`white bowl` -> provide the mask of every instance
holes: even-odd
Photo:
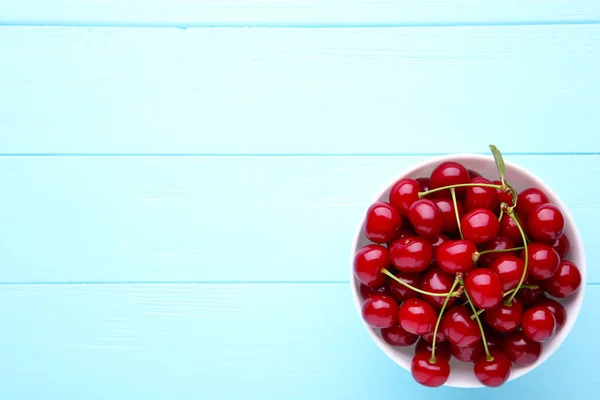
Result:
[[[551,356],[563,342],[572,329],[578,317],[583,301],[586,282],[586,264],[584,250],[580,235],[570,211],[555,192],[539,178],[525,169],[511,162],[509,157],[505,157],[506,173],[505,178],[518,192],[528,187],[536,187],[542,190],[548,197],[549,201],[560,208],[565,218],[565,233],[570,241],[570,249],[568,254],[565,258],[575,263],[581,272],[582,282],[577,292],[565,299],[556,299],[565,307],[567,318],[565,325],[558,330],[554,338],[542,346],[542,352],[536,363],[526,366],[513,365],[509,381],[519,378],[536,368]],[[434,157],[405,171],[398,176],[375,197],[373,201],[389,201],[388,197],[390,189],[399,179],[410,178],[429,177],[434,168],[442,162],[447,161],[455,161],[461,163],[468,169],[472,169],[491,180],[500,179],[492,156],[473,154],[452,154],[447,156]],[[412,357],[414,353],[414,346],[404,347],[394,347],[385,342],[380,335],[380,330],[369,326],[363,321],[363,325],[377,345],[388,357],[410,373]],[[476,378],[473,373],[472,364],[459,362],[452,357],[451,362],[451,372],[445,386],[464,388],[474,388],[483,386]],[[360,283],[356,278],[353,271],[353,261],[356,250],[365,245],[371,243],[363,234],[364,214],[352,246],[350,261],[350,278],[352,294],[356,309],[361,317],[361,309],[362,301],[359,290]]]

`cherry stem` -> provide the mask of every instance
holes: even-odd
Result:
[[[508,207],[508,214],[513,220],[517,226],[521,234],[524,245],[524,269],[521,277],[519,283],[509,299],[507,303],[512,305],[512,301],[524,282],[528,269],[528,253],[527,238],[518,218],[515,214],[512,208]]]
[[[459,297],[462,291],[454,291],[453,287],[450,292],[444,293],[436,293],[424,291],[409,284],[404,281],[396,276],[388,270],[384,268],[382,269],[382,273],[408,288],[416,292],[421,294],[426,295],[437,297],[448,297],[446,296],[455,297]]]
[[[453,205],[457,222],[457,224],[461,239],[464,239],[462,232],[460,218],[457,206],[457,201],[456,197],[455,188],[450,189],[453,202]]]
[[[437,319],[435,327],[433,336],[432,349],[430,363],[434,365],[436,361],[435,354],[437,335],[441,319],[451,296],[449,294],[445,300],[443,304]],[[461,280],[457,276],[454,281],[453,285],[450,290],[450,293],[452,293]]]
[[[520,289],[537,289],[539,285],[522,285]],[[516,291],[516,288],[508,291],[503,294],[503,297],[505,297]],[[481,309],[475,314],[481,315],[485,310],[486,309]],[[472,319],[476,318],[474,313],[472,316],[471,314],[471,319]],[[508,306],[511,306],[512,303],[507,303],[509,304],[504,303]],[[462,304],[465,305],[469,302],[466,302]]]
[[[504,214],[504,210],[501,208],[499,215],[498,221],[501,221]]]
[[[481,183],[466,183],[460,184],[450,185],[438,188],[428,190],[428,191],[420,192],[418,193],[419,199],[433,193],[440,191],[457,188],[466,187],[488,187],[503,190],[506,188],[502,185],[491,184]]]
[[[465,290],[464,292],[467,298],[468,303],[469,303],[477,321],[482,337],[482,339],[486,355],[487,361],[493,361],[494,359],[490,354],[486,339],[484,330],[480,319],[476,309],[468,293],[468,290]],[[464,283],[461,279],[461,284],[464,285]]]
[[[505,249],[494,249],[486,250],[479,252],[478,251],[479,256],[490,253],[502,252],[506,252],[522,250],[524,249],[524,246],[519,246],[521,247],[517,247]]]

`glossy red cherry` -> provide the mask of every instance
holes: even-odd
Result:
[[[548,203],[548,199],[546,195],[539,189],[535,188],[528,188],[521,191],[518,195],[517,205],[515,209],[520,217],[526,219],[529,214],[538,206],[542,204]]]
[[[399,211],[402,216],[407,216],[409,208],[415,201],[419,200],[420,185],[415,179],[405,178],[396,182],[390,191],[389,198],[391,205],[395,207]]]
[[[537,242],[527,245],[528,253],[528,272],[531,277],[537,280],[544,280],[550,278],[557,270],[560,262],[560,258],[557,252],[549,245]],[[525,250],[521,254],[521,258],[525,261]]]
[[[387,294],[386,286],[382,286],[377,288],[372,288],[368,286],[361,283],[360,282],[359,291],[362,299],[365,300],[373,295],[380,294]]]
[[[547,293],[556,298],[565,298],[577,291],[581,284],[582,277],[578,267],[573,262],[566,260],[562,260],[560,263],[558,268],[554,275],[545,281],[544,287]]]
[[[547,309],[551,311],[554,316],[556,321],[557,329],[561,328],[565,323],[567,318],[566,311],[563,305],[557,301],[553,299],[549,298],[541,298],[536,304],[536,306],[546,307]]]
[[[480,246],[480,252],[491,250],[504,250],[509,249],[517,247],[516,246],[513,240],[507,237],[499,236],[487,242]],[[505,252],[506,251],[498,252],[493,252],[484,254],[480,256],[478,261],[478,265],[482,267],[489,268],[493,261],[497,258],[502,255],[510,255],[517,256],[517,250]]]
[[[451,353],[454,357],[460,361],[465,362],[474,362],[484,351],[484,349],[482,341],[478,341],[473,344],[469,346],[463,347],[458,346],[451,344]]]
[[[439,266],[447,273],[454,274],[461,272],[465,273],[473,269],[475,265],[473,259],[473,255],[478,251],[475,245],[472,241],[466,240],[456,240],[452,241],[447,241],[441,244],[437,249],[435,258]]]
[[[451,356],[451,344],[446,341],[442,342],[440,341],[436,341],[436,345],[435,354],[436,359],[444,359],[449,361]],[[414,354],[425,354],[431,357],[432,347],[432,343],[425,340],[422,336],[417,342],[415,349]]]
[[[503,290],[507,291],[516,287],[521,279],[524,269],[524,262],[521,258],[511,255],[501,254],[492,262],[489,268],[496,273],[496,274],[500,279],[503,285]]]
[[[463,347],[472,345],[481,339],[481,333],[476,321],[472,320],[470,317],[472,313],[465,306],[459,305],[455,305],[444,313],[441,321],[440,326],[447,340],[452,344]]]
[[[394,242],[390,250],[390,258],[392,263],[399,271],[407,273],[416,273],[424,271],[430,264],[433,258],[433,247],[426,238],[418,237],[407,237]]]
[[[533,289],[521,288],[518,292],[516,296],[523,304],[527,306],[535,303],[542,297],[544,290],[542,282],[537,281],[531,278],[527,278],[523,284],[537,286]]]
[[[418,340],[419,336],[410,333],[406,331],[399,325],[381,329],[381,334],[384,341],[393,346],[409,346],[413,344]]]
[[[509,332],[515,330],[520,326],[523,313],[523,307],[521,301],[515,298],[513,300],[511,305],[506,305],[503,301],[495,307],[485,311],[483,316],[487,324],[492,328],[500,332]]]
[[[565,257],[568,253],[570,249],[570,242],[566,234],[564,234],[554,241],[553,247],[557,252],[558,253],[560,258],[565,258]]]
[[[437,314],[434,308],[430,304],[423,300],[418,298],[412,298],[407,300],[399,307],[398,314],[398,319],[402,327],[408,332],[417,335],[424,335],[433,332],[437,319]]]
[[[426,199],[422,199],[415,202],[409,207],[408,218],[417,234],[424,237],[432,237],[442,232],[443,222],[441,213],[433,201]]]
[[[382,287],[386,280],[386,276],[382,274],[382,269],[390,266],[391,264],[388,249],[383,246],[375,244],[370,244],[361,248],[356,252],[353,263],[354,274],[361,283],[370,287],[375,288]]]
[[[556,205],[549,203],[538,205],[538,206],[531,211],[527,220],[527,231],[532,239],[536,241],[546,242],[553,244],[555,240],[563,234],[565,223],[564,217],[561,211]]]
[[[469,176],[471,180],[475,178],[478,178],[482,176],[479,172],[476,171],[471,169],[467,169]]]
[[[513,206],[513,199],[512,192],[508,191],[503,191],[499,189],[496,189],[496,191],[497,197],[500,203],[505,203],[509,206]],[[495,180],[491,182],[496,185],[502,185],[502,182],[499,180]]]
[[[430,190],[431,186],[429,177],[421,177],[416,179],[420,186],[420,192],[425,192]]]
[[[476,307],[484,309],[489,309],[497,306],[502,301],[503,295],[503,283],[495,272],[486,268],[478,268],[469,272],[465,279],[465,287],[471,299]]]
[[[442,231],[448,233],[454,232],[458,230],[458,225],[456,217],[456,214],[453,203],[451,199],[443,198],[438,198],[432,200],[435,204],[439,210],[443,221],[442,227]],[[460,219],[464,216],[464,208],[461,202],[457,202],[457,207]]]
[[[393,279],[388,279],[385,286],[388,294],[394,298],[399,302],[402,302],[410,298],[417,297],[421,295],[408,287],[399,283]],[[413,274],[400,272],[396,272],[394,275],[411,286],[413,287],[420,288],[422,278],[421,274]]]
[[[470,179],[469,173],[464,166],[456,162],[448,161],[449,162],[444,162],[437,166],[432,172],[430,178],[431,189],[434,189],[452,185],[469,183]],[[435,197],[440,198],[451,198],[450,190],[444,190],[435,193]],[[458,196],[462,196],[465,190],[464,187],[455,189]]]
[[[398,232],[402,227],[402,219],[400,213],[391,204],[384,202],[376,202],[368,208],[366,215],[364,227],[364,233],[367,238],[373,242],[378,243],[386,243],[394,240],[397,236]]]
[[[511,362],[508,355],[504,352],[500,350],[493,350],[489,352],[493,360],[488,360],[485,354],[480,355],[478,359],[475,361],[474,368],[474,373],[478,380],[484,385],[488,387],[499,387],[507,381],[511,372]]]
[[[500,221],[500,235],[506,237],[510,239],[514,242],[516,246],[523,246],[523,241],[522,236],[518,227],[514,220],[508,215],[504,214]],[[523,228],[526,228],[523,224],[524,220],[520,219],[519,220]]]
[[[424,274],[421,283],[421,289],[428,292],[435,293],[448,293],[452,288],[454,281],[454,276],[447,273],[438,267],[430,267]],[[446,299],[445,297],[432,296],[428,295],[423,295],[422,298],[429,303],[436,309],[441,309]],[[456,301],[456,297],[451,297],[448,301],[448,307],[452,305]]]
[[[496,189],[488,187],[478,186],[474,186],[465,188],[465,194],[464,207],[467,212],[477,208],[483,208],[491,210],[497,209],[499,203]],[[491,184],[491,181],[485,178],[478,177],[471,180],[471,183],[476,183]]]
[[[385,295],[374,295],[364,301],[361,308],[361,313],[363,318],[368,325],[375,328],[385,328],[393,326],[397,323],[398,311],[398,303],[392,297]]]
[[[541,306],[535,306],[524,312],[521,323],[523,332],[527,338],[533,341],[543,343],[548,341],[555,335],[556,329],[556,321],[554,315],[548,308]]]
[[[441,330],[442,329],[438,329],[438,331],[435,337],[436,339],[436,343],[438,344],[446,341],[446,340],[445,336]],[[433,343],[434,336],[434,332],[432,331],[431,333],[423,335],[421,335],[421,338],[425,341],[429,343]]]
[[[540,355],[541,351],[541,344],[528,339],[521,330],[516,330],[509,333],[505,336],[503,343],[502,348],[510,358],[510,360],[516,364],[524,366],[530,365],[536,362]]]
[[[464,239],[470,240],[476,244],[481,244],[491,240],[497,236],[499,231],[499,224],[497,216],[490,210],[482,208],[478,208],[468,212],[461,220],[461,226]]]
[[[414,356],[411,365],[411,373],[415,381],[422,385],[429,387],[438,387],[444,384],[448,379],[450,372],[449,362],[445,359],[436,357],[436,361],[432,363],[430,355],[419,353]]]

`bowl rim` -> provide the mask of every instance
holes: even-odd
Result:
[[[587,279],[587,262],[582,238],[570,210],[556,192],[538,176],[531,171],[512,161],[504,159],[506,170],[510,169],[521,175],[527,176],[532,180],[536,181],[537,187],[553,199],[553,203],[559,207],[565,218],[565,226],[568,222],[571,230],[569,237],[572,252],[578,254],[580,261],[577,265],[581,275],[581,284],[576,295],[574,308],[562,329],[563,333],[552,341],[553,345],[551,351],[543,352],[535,363],[528,366],[520,366],[519,373],[512,373],[507,382],[520,378],[538,367],[553,355],[564,342],[572,330],[579,317],[585,295]],[[410,367],[401,363],[391,352],[391,346],[375,333],[375,329],[367,325],[361,316],[361,299],[359,291],[359,284],[353,270],[353,260],[358,249],[358,244],[363,233],[364,221],[364,212],[360,218],[359,223],[354,235],[350,251],[350,286],[354,305],[363,326],[371,338],[383,353],[389,358],[404,369],[410,372]],[[495,162],[493,155],[476,153],[452,153],[428,157],[424,160],[405,169],[388,181],[370,202],[380,201],[398,180],[410,177],[418,170],[447,161],[459,162],[464,159]],[[461,384],[447,382],[442,386],[460,388],[478,388],[485,387],[474,376],[470,381]]]

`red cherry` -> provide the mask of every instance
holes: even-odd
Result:
[[[514,220],[508,215],[504,214],[500,221],[500,235],[506,237],[510,239],[518,246],[523,246],[523,241],[522,236],[518,227]],[[520,224],[521,222],[523,228],[525,228],[522,223],[523,221],[519,218]]]
[[[473,344],[469,346],[462,347],[451,344],[451,353],[454,357],[460,361],[465,362],[471,362],[475,361],[484,350],[483,346],[482,341],[478,341]]]
[[[524,312],[521,323],[523,332],[527,338],[533,341],[543,343],[548,341],[554,337],[556,330],[556,321],[554,315],[548,308],[541,306],[535,306]]]
[[[495,238],[490,241],[483,244],[480,248],[480,252],[491,250],[504,250],[509,249],[517,247],[516,246],[513,240],[507,237],[501,236]],[[517,256],[517,250],[506,252],[507,251],[499,252],[493,252],[484,254],[480,256],[478,261],[478,265],[482,267],[489,268],[493,261],[497,258],[502,255],[510,255]]]
[[[364,231],[366,237],[373,242],[378,243],[386,243],[395,239],[402,226],[402,219],[400,213],[391,204],[384,202],[376,202],[369,207],[365,218]]]
[[[547,242],[553,244],[555,240],[563,234],[565,223],[563,214],[556,205],[549,203],[539,205],[531,211],[527,221],[527,230],[531,238],[536,241]]]
[[[444,384],[448,379],[450,372],[449,362],[442,358],[436,358],[434,363],[431,362],[431,358],[428,354],[420,353],[414,356],[411,365],[411,373],[415,381],[422,385],[429,387],[438,387]]]
[[[435,255],[437,251],[437,248],[443,243],[450,240],[446,235],[442,234],[439,234],[431,238],[428,238],[430,243],[432,244],[433,250],[434,258],[435,260]]]
[[[468,240],[456,240],[452,241],[447,241],[441,244],[437,249],[435,257],[438,264],[446,273],[454,274],[461,272],[465,273],[474,268],[473,254],[477,252],[477,249],[474,243]]]
[[[454,281],[454,276],[447,273],[438,267],[430,268],[424,273],[420,288],[425,291],[433,293],[448,293],[452,288]],[[434,308],[441,309],[446,299],[445,297],[423,295],[423,299],[432,305]],[[452,305],[456,301],[456,297],[451,297],[448,301],[448,307]]]
[[[469,272],[465,279],[465,288],[475,306],[484,309],[489,309],[497,306],[502,301],[503,295],[503,285],[501,279],[492,270],[484,268],[478,268]]]
[[[407,237],[394,242],[390,250],[390,258],[392,263],[399,271],[409,273],[416,273],[424,271],[431,263],[433,256],[433,246],[425,238],[419,237]]]
[[[505,203],[509,206],[513,206],[513,199],[512,194],[510,191],[504,192],[500,189],[496,189],[497,198],[500,203]],[[502,182],[499,180],[495,180],[491,182],[496,185],[502,185]]]
[[[386,276],[381,273],[382,269],[388,267],[391,263],[388,249],[380,245],[374,244],[370,244],[361,248],[356,252],[353,263],[354,274],[360,282],[370,287],[375,288],[381,287],[386,282]]]
[[[563,305],[557,301],[553,299],[549,298],[541,298],[536,304],[536,306],[546,307],[547,309],[551,311],[554,316],[556,321],[557,329],[561,327],[565,324],[567,316],[566,311]]]
[[[556,298],[564,298],[570,296],[580,287],[582,279],[579,269],[573,262],[566,260],[562,260],[555,274],[546,281],[544,286],[547,293]]]
[[[421,295],[408,287],[399,283],[393,279],[388,279],[385,286],[389,295],[396,299],[398,302],[402,302],[410,298],[417,297]],[[420,288],[422,275],[420,274],[412,274],[400,272],[394,273],[394,275],[411,286],[413,287]]]
[[[389,198],[391,205],[395,207],[399,211],[402,216],[407,216],[409,208],[415,201],[419,200],[418,194],[420,190],[420,184],[414,179],[407,178],[399,180],[390,191]]]
[[[516,330],[509,333],[505,336],[502,346],[502,348],[506,353],[512,362],[519,365],[526,366],[535,363],[539,357],[541,352],[541,344],[528,339],[521,330]]]
[[[452,185],[469,183],[470,179],[469,174],[465,167],[458,163],[450,161],[440,163],[432,172],[430,178],[431,189],[434,189]],[[436,198],[450,198],[451,196],[450,190],[445,190],[434,193]],[[462,196],[464,193],[464,187],[456,188],[456,194]]]
[[[522,259],[512,255],[500,254],[491,264],[489,268],[497,274],[503,284],[503,290],[507,291],[516,287],[521,279],[524,269],[524,263]]]
[[[527,245],[528,253],[528,271],[531,277],[537,280],[544,280],[550,278],[557,270],[560,262],[560,258],[557,252],[551,246],[541,243],[535,242]],[[525,261],[525,250],[521,254],[521,258]]]
[[[408,214],[408,218],[417,234],[426,237],[432,237],[442,232],[443,221],[441,213],[433,201],[426,199],[422,199],[413,203],[410,207]]]
[[[499,203],[496,189],[488,187],[476,186],[465,188],[465,194],[464,207],[467,212],[477,208],[483,208],[493,210],[497,207]],[[478,183],[491,184],[491,181],[485,178],[478,177],[471,180],[471,183]]]
[[[419,184],[420,188],[420,192],[424,192],[429,191],[431,187],[430,184],[430,179],[427,177],[421,177],[416,179],[416,180]]]
[[[547,197],[540,189],[534,188],[527,188],[520,192],[518,195],[516,210],[519,216],[526,219],[529,214],[539,205],[547,203],[549,201]]]
[[[482,175],[478,172],[474,170],[470,169],[467,169],[467,170],[469,174],[470,179],[473,180],[471,179],[482,177]]]
[[[497,216],[490,210],[482,208],[478,208],[468,212],[461,220],[461,226],[464,239],[470,240],[476,244],[481,244],[491,240],[497,236],[499,231],[499,224]]]
[[[435,337],[436,337],[436,353],[437,351],[437,344],[439,344],[446,341],[446,340],[445,336],[441,330],[442,329],[438,329],[438,331]],[[423,335],[421,335],[421,338],[425,341],[429,343],[433,343],[434,336],[434,332],[432,331],[431,333]]]
[[[558,253],[560,258],[565,258],[565,257],[568,253],[570,249],[570,242],[566,234],[564,234],[557,238],[554,243],[553,247],[557,252]]]
[[[489,352],[493,360],[488,360],[485,354],[480,355],[478,359],[475,361],[474,368],[474,373],[478,380],[484,385],[488,387],[499,387],[507,381],[511,372],[511,361],[506,353],[500,350],[493,350]]]
[[[454,232],[458,230],[458,225],[457,221],[456,214],[452,200],[444,198],[438,198],[432,200],[435,204],[439,210],[443,221],[442,227],[442,231],[449,233]],[[461,202],[457,202],[457,207],[460,219],[464,214],[464,208]]]
[[[481,333],[476,322],[470,318],[471,313],[465,306],[459,305],[455,305],[444,313],[439,327],[442,329],[447,340],[452,344],[463,347],[468,346],[473,344],[481,339]]]
[[[362,317],[369,326],[376,328],[384,328],[393,326],[397,323],[398,309],[398,304],[392,297],[385,295],[374,295],[364,301],[361,308]]]
[[[524,284],[530,285],[534,285],[537,287],[533,289],[527,289],[521,288],[518,292],[516,296],[524,305],[531,305],[535,303],[542,297],[544,290],[542,283],[531,278],[529,278],[524,281]]]
[[[501,332],[509,332],[518,328],[521,324],[521,320],[523,313],[523,306],[519,299],[514,298],[511,305],[506,305],[503,301],[495,307],[485,311],[483,315],[486,322],[491,328]]]
[[[373,295],[380,294],[387,294],[386,286],[382,286],[378,288],[372,288],[368,286],[361,283],[359,287],[359,291],[362,299],[365,300]]]
[[[433,307],[430,304],[423,300],[418,298],[412,298],[407,300],[399,307],[398,314],[398,319],[402,327],[408,332],[417,335],[424,335],[433,332],[437,319],[437,314]]]
[[[415,343],[419,337],[406,331],[399,325],[381,329],[381,334],[384,341],[393,346],[409,346]]]
[[[442,342],[440,341],[436,341],[436,345],[435,354],[436,359],[444,359],[449,361],[451,356],[451,344],[446,341]],[[414,354],[427,354],[430,358],[432,350],[432,346],[431,342],[425,341],[423,336],[418,341],[416,345]]]

